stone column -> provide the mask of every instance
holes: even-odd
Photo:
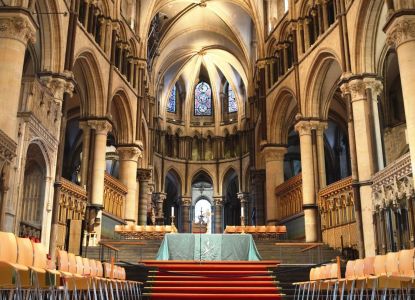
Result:
[[[372,200],[372,194],[371,179],[374,172],[374,163],[372,139],[372,130],[370,118],[370,104],[367,95],[367,89],[371,87],[366,85],[363,79],[353,79],[341,86],[343,94],[350,94],[353,116],[357,165],[357,174],[360,188],[359,190],[361,203],[362,221],[364,232],[364,244],[366,256],[374,256],[376,247],[375,240],[375,235],[373,223]]]
[[[171,222],[167,222],[167,224],[164,224],[164,218],[163,205],[167,197],[167,194],[162,192],[156,192],[158,193],[154,193],[154,197],[156,206],[156,224],[159,225],[169,225],[170,223]]]
[[[181,200],[181,211],[182,217],[183,233],[190,233],[191,231],[191,227],[190,225],[192,221],[192,219],[190,215],[190,207],[192,202],[192,198],[190,197],[182,197]]]
[[[3,8],[0,13],[0,103],[1,107],[0,112],[0,129],[15,142],[17,142],[17,135],[18,123],[17,114],[18,110],[24,59],[27,43],[35,40],[36,25],[32,17],[28,11],[17,8],[7,10]]]
[[[89,120],[88,124],[90,128],[95,130],[95,134],[94,157],[91,184],[92,184],[91,195],[90,199],[92,206],[96,208],[97,212],[96,218],[101,219],[104,200],[104,179],[106,167],[106,147],[107,133],[111,130],[112,126],[108,121],[104,120]],[[96,225],[95,230],[97,235],[97,239],[100,240],[101,227]]]
[[[306,242],[316,242],[318,239],[318,222],[317,217],[318,217],[316,201],[314,160],[313,155],[312,137],[311,133],[312,125],[309,121],[300,121],[295,125],[295,130],[299,133],[300,139],[301,156],[303,191],[303,205],[305,224],[305,228]]]
[[[241,212],[244,211],[244,222],[246,226],[247,224],[248,226],[250,217],[249,219],[248,211],[249,197],[249,193],[243,192],[241,192],[237,194],[238,200],[239,198],[241,208]],[[242,220],[242,214],[241,216],[241,222]],[[241,224],[242,226],[242,221]]]
[[[415,83],[415,58],[414,54],[415,46],[415,15],[403,15],[397,14],[392,16],[386,25],[385,28],[387,35],[387,40],[390,45],[395,46],[398,58],[400,75],[403,95],[407,129],[407,137],[410,150],[411,161],[412,169],[415,170]],[[412,14],[415,10],[411,10]]]
[[[82,147],[82,151],[81,172],[81,180],[80,185],[84,188],[87,184],[88,171],[89,163],[89,156],[91,136],[91,130],[87,122],[88,121],[83,121],[79,123],[79,126],[82,130],[83,134],[82,138],[83,138]]]
[[[103,205],[104,182],[104,178],[106,167],[106,149],[107,133],[111,130],[112,126],[108,121],[104,120],[89,120],[88,124],[90,128],[95,130],[94,135],[95,133],[94,157],[92,175],[92,184],[91,203],[94,204]]]
[[[141,225],[146,225],[147,223],[148,199],[148,187],[149,181],[151,177],[151,169],[147,169],[141,168],[143,169],[137,169],[137,177],[139,184],[139,197],[137,206],[136,211],[133,213],[137,215],[137,209],[138,207],[138,224]]]
[[[265,159],[266,165],[266,210],[265,208],[266,216],[266,224],[275,224],[277,221],[277,207],[275,192],[276,187],[284,182],[284,157],[287,151],[286,147],[282,147],[267,145],[265,145],[262,151]]]
[[[126,222],[131,223],[137,223],[137,214],[135,213],[137,210],[136,198],[137,178],[137,166],[138,160],[141,155],[141,151],[137,145],[137,147],[129,146],[122,146],[117,148],[117,151],[119,155],[119,160],[120,164],[119,169],[119,177],[121,182],[126,185],[128,190],[125,201],[124,206],[124,218]]]
[[[325,162],[324,141],[324,133],[327,128],[327,124],[326,122],[322,122],[316,121],[318,122],[311,122],[313,123],[316,130],[316,147],[317,147],[316,151],[317,161],[317,171],[316,169],[318,175],[319,189],[325,188],[326,184],[326,173]]]
[[[219,196],[213,198],[214,202],[214,216],[215,220],[214,229],[214,233],[222,233],[223,231],[223,197]]]

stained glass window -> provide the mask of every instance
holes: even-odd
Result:
[[[174,85],[171,91],[168,99],[167,108],[167,112],[172,113],[176,113],[176,92],[177,94],[176,86]]]
[[[237,103],[235,94],[230,84],[228,84],[228,113],[234,113],[238,111]]]
[[[212,115],[212,92],[210,87],[207,83],[202,81],[196,86],[195,91],[195,100],[194,104],[195,114],[197,116],[208,116]]]

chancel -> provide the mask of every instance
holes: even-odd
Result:
[[[0,0],[0,298],[9,299],[284,299],[369,299],[415,298],[415,197],[413,171],[415,160],[415,1],[409,0]]]

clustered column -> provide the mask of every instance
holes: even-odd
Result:
[[[141,151],[138,147],[134,147],[128,146],[126,147],[122,146],[117,148],[117,151],[119,155],[120,166],[119,169],[119,177],[121,182],[126,185],[128,190],[125,201],[124,206],[124,218],[127,223],[136,223],[137,219],[137,213],[136,215],[137,207],[136,199],[137,179],[137,166],[138,160],[141,155]]]
[[[137,169],[137,176],[139,188],[139,197],[137,207],[139,208],[138,213],[138,224],[141,225],[146,225],[147,223],[148,200],[149,196],[148,191],[148,187],[149,181],[151,177],[151,169],[147,169],[141,168],[142,169]]]
[[[263,154],[265,158],[266,164],[266,224],[272,224],[277,222],[277,207],[275,191],[276,187],[284,182],[284,157],[287,151],[286,147],[282,147],[270,146],[266,145],[263,150]]]

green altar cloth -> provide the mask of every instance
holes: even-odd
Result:
[[[197,260],[208,261],[259,261],[261,258],[257,250],[254,240],[250,234],[166,234],[159,249],[156,259],[159,260]],[[201,254],[200,253],[200,248],[202,248]]]

